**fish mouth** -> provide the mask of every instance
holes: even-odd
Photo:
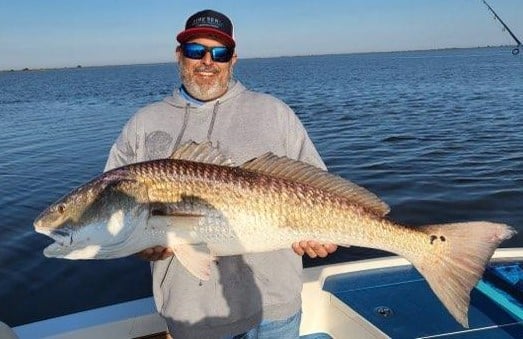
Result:
[[[77,231],[70,228],[64,227],[57,229],[41,228],[35,227],[35,232],[45,235],[55,241],[43,249],[44,257],[76,260],[105,259],[113,258],[112,253],[120,247],[125,247],[127,239],[109,246],[105,246],[101,244],[91,244],[81,240],[82,236]]]
[[[51,230],[47,228],[43,228],[35,227],[35,231],[38,233],[45,235],[53,239],[54,241],[62,246],[69,245],[69,246],[72,244],[73,240],[73,233],[71,230],[63,229],[57,229]]]
[[[42,228],[38,227],[35,222],[35,232],[48,236],[55,242],[45,248],[43,253],[47,257],[65,257],[71,250],[71,246],[73,242],[73,234],[70,230],[64,229],[57,229],[51,230],[47,228]]]
[[[59,258],[76,260],[83,259],[104,258],[101,245],[87,245],[83,247],[75,245],[73,247],[73,233],[65,230],[57,230],[50,232],[46,230],[37,231],[50,237],[55,241],[45,248],[43,251],[44,256],[50,258]]]

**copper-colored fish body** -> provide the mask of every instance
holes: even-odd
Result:
[[[35,230],[55,238],[55,242],[43,251],[47,256],[74,259],[108,259],[130,255],[143,249],[159,245],[172,248],[178,260],[199,279],[208,279],[212,257],[286,249],[290,249],[293,242],[304,240],[314,240],[347,246],[354,245],[389,251],[405,257],[417,268],[452,315],[466,327],[470,292],[482,275],[485,266],[499,244],[514,234],[514,230],[506,225],[487,222],[475,222],[415,227],[400,225],[386,218],[389,208],[376,195],[346,180],[306,164],[268,153],[239,166],[234,166],[216,149],[209,144],[190,143],[177,150],[171,158],[132,164],[106,172],[99,177],[75,190],[51,206],[35,220]]]

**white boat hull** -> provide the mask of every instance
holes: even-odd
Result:
[[[410,262],[400,257],[388,257],[315,267],[305,269],[303,279],[304,283],[302,295],[303,301],[303,313],[300,334],[305,335],[313,333],[325,333],[334,338],[386,338],[390,337],[379,329],[348,305],[329,292],[323,290],[326,279],[339,274],[394,267],[411,266]],[[153,297],[141,299],[32,323],[15,327],[14,331],[20,339],[31,338],[77,339],[90,338],[136,338],[166,331],[165,323],[156,312]],[[523,248],[511,248],[509,249],[498,249],[493,256],[493,261],[500,260],[523,260]]]

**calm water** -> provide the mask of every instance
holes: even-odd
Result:
[[[391,217],[400,222],[415,225],[475,219],[483,219],[508,223],[523,231],[523,57],[510,55],[510,49],[479,49],[240,60],[235,70],[236,76],[251,88],[270,93],[284,100],[299,114],[330,170],[367,187],[382,197],[392,208]],[[32,221],[46,206],[74,187],[99,174],[103,168],[108,150],[125,122],[139,107],[168,95],[177,84],[177,69],[171,64],[163,64],[0,73],[0,319],[13,326],[28,322],[150,295],[149,265],[134,258],[93,262],[46,259],[41,250],[51,242],[47,238],[33,232]],[[329,261],[349,260],[378,254],[367,249],[339,250]],[[523,232],[502,246],[523,246]],[[309,259],[306,264],[317,264]]]

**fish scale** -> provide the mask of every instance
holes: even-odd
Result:
[[[245,250],[250,251],[274,250],[280,247],[282,242],[286,244],[302,239],[315,239],[325,242],[336,242],[343,245],[368,246],[371,241],[379,242],[384,250],[399,252],[404,252],[403,242],[397,243],[389,241],[399,238],[398,229],[408,234],[419,236],[423,235],[376,217],[362,206],[357,205],[347,199],[298,183],[265,176],[250,172],[238,172],[233,168],[186,161],[165,160],[133,166],[128,170],[136,172],[137,179],[144,182],[140,184],[148,186],[149,201],[167,204],[177,204],[176,212],[182,214],[204,215],[198,227],[193,230],[200,235],[201,241],[212,242],[216,239],[241,242]],[[263,244],[258,240],[248,241],[251,239],[264,239]],[[251,227],[243,227],[246,223]],[[374,227],[368,227],[372,222]]]

